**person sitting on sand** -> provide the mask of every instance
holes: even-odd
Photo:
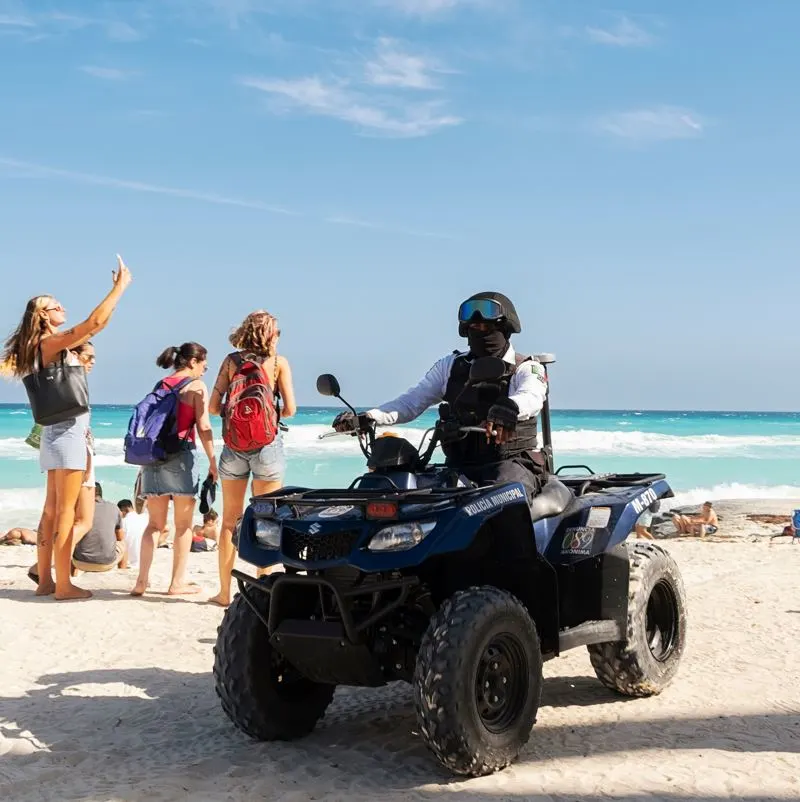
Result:
[[[652,523],[654,513],[657,513],[660,508],[660,502],[657,500],[644,510],[636,522],[634,529],[637,538],[653,540],[655,536],[648,530]]]
[[[679,514],[674,515],[672,519],[677,531],[681,535],[692,535],[703,538],[707,535],[717,533],[719,524],[717,515],[713,507],[712,502],[708,501],[703,504],[700,515],[690,516]]]
[[[121,514],[117,506],[103,499],[101,484],[95,483],[95,507],[92,527],[75,545],[72,560],[73,569],[91,572],[103,572],[111,570],[115,567],[123,568],[127,567],[125,560],[125,548]]]
[[[37,541],[37,533],[30,529],[19,527],[11,528],[5,535],[0,536],[0,544],[5,545],[36,545]]]
[[[219,535],[218,513],[213,509],[211,509],[203,515],[203,525],[194,525],[192,541],[191,551],[195,552],[204,551],[214,551],[217,547]]]
[[[122,528],[128,563],[130,567],[138,567],[142,538],[148,523],[148,517],[146,513],[135,511],[133,502],[129,499],[122,499],[117,504],[122,520]]]

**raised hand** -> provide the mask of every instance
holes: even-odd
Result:
[[[132,276],[130,271],[125,264],[121,256],[117,253],[117,270],[112,271],[113,283],[118,286],[123,290],[129,286],[132,280]]]

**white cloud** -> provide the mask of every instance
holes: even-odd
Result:
[[[476,5],[484,4],[482,0],[375,0],[376,5],[407,15],[424,17],[433,16],[454,10],[459,6]]]
[[[691,139],[701,136],[705,127],[703,120],[691,110],[679,107],[663,105],[604,115],[596,119],[591,126],[595,132],[620,138],[633,142],[649,142],[680,139]]]
[[[402,51],[397,41],[387,37],[378,38],[375,57],[365,63],[365,75],[367,82],[373,85],[415,89],[434,89],[437,85],[432,74],[448,71],[434,60]]]
[[[320,116],[329,117],[351,123],[363,132],[395,137],[415,137],[426,136],[442,128],[460,124],[463,120],[459,117],[438,113],[438,103],[401,103],[395,99],[367,97],[364,93],[351,89],[346,81],[326,83],[314,76],[290,80],[276,79],[242,78],[241,83],[245,86],[257,89],[281,101],[283,109],[293,109]]]
[[[0,156],[0,168],[5,168],[16,176],[32,179],[52,179],[108,188],[161,195],[212,204],[237,207],[275,214],[302,217],[301,213],[291,211],[283,207],[259,202],[211,193],[172,187],[58,168]],[[336,215],[320,219],[327,223],[368,229],[411,236],[451,239],[449,235],[388,224],[371,222],[344,215]]]
[[[450,240],[454,238],[451,235],[428,231],[412,229],[368,221],[344,215],[336,215],[325,218],[325,222],[340,225],[350,226],[372,230],[402,234],[410,236],[426,238],[445,239]]]
[[[0,26],[6,26],[10,28],[18,27],[27,28],[31,28],[35,27],[35,22],[28,18],[19,15],[9,14],[0,14]]]
[[[651,45],[654,41],[653,35],[627,17],[622,15],[615,25],[608,28],[586,27],[586,33],[589,39],[599,44],[620,47],[643,47]]]
[[[163,195],[221,205],[234,206],[285,215],[295,214],[286,209],[256,201],[245,200],[209,193],[157,185],[143,182],[120,179],[112,177],[61,169],[14,159],[0,157],[0,165],[20,172],[28,178],[52,178],[85,184],[139,192]]]
[[[81,71],[93,77],[103,80],[115,81],[126,80],[139,74],[135,71],[125,70],[114,68],[89,65],[80,67]]]
[[[108,21],[105,25],[108,38],[113,41],[122,42],[132,42],[141,40],[142,36],[141,33],[128,23],[121,21]]]

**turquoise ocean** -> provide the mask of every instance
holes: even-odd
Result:
[[[597,472],[620,471],[665,472],[680,502],[693,503],[706,499],[759,497],[800,498],[800,413],[555,410],[551,415],[556,466],[583,462]],[[319,440],[319,435],[330,431],[330,422],[339,408],[306,407],[287,423],[290,429],[284,435],[287,457],[286,483],[315,487],[343,487],[364,470],[364,460],[354,439],[341,437]],[[27,405],[0,405],[0,532],[14,525],[35,527],[43,500],[44,475],[39,471],[38,452],[23,442],[33,423]],[[103,484],[105,497],[112,501],[131,496],[136,470],[123,462],[122,442],[132,407],[106,405],[92,408],[92,428],[96,439],[96,478]],[[396,427],[416,445],[424,430],[436,420],[433,409],[409,426]],[[221,452],[221,433],[216,425],[217,453]]]

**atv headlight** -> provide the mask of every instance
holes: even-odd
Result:
[[[370,551],[396,551],[409,549],[420,543],[435,527],[435,522],[410,522],[395,524],[381,529],[373,536],[368,546]]]
[[[272,520],[264,519],[255,519],[255,538],[258,543],[263,546],[272,549],[279,549],[281,537],[281,524]]]

